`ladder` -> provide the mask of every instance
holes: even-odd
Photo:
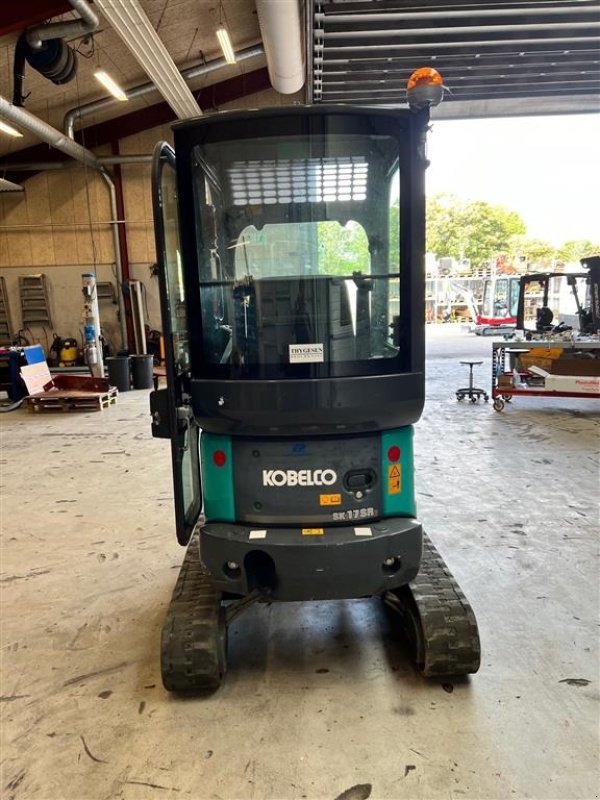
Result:
[[[30,325],[40,325],[52,328],[52,324],[49,305],[46,281],[46,277],[43,273],[33,275],[19,276],[19,288],[22,317],[22,327],[26,328]]]
[[[11,346],[14,336],[10,314],[9,303],[6,288],[5,277],[0,277],[0,346]]]

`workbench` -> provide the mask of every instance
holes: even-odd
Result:
[[[510,340],[496,341],[492,343],[492,389],[491,393],[496,411],[503,411],[506,402],[512,400],[513,396],[558,397],[600,399],[600,391],[572,391],[564,391],[549,389],[542,385],[539,377],[520,372],[521,380],[527,385],[521,386],[498,385],[500,376],[514,373],[519,356],[535,349],[560,349],[566,352],[594,351],[600,358],[600,339],[585,339],[570,341],[538,340]],[[581,376],[584,382],[580,385],[589,389],[598,378],[587,376]]]

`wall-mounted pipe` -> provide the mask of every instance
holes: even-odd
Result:
[[[285,94],[295,93],[301,89],[305,81],[301,16],[298,0],[256,0],[257,13],[266,56],[270,80],[276,91]]]
[[[66,113],[63,124],[63,129],[70,139],[74,139],[74,126],[76,121],[103,110],[117,105],[118,101],[111,97],[93,101],[73,108]],[[203,64],[181,70],[181,74],[186,81],[206,75],[221,68],[229,66],[224,58],[219,58]],[[159,91],[153,82],[148,82],[124,91],[128,99],[133,99],[154,91]],[[236,60],[239,62],[265,54],[263,45],[257,45],[242,50],[236,53]]]
[[[111,219],[115,221],[111,223],[111,228],[116,268],[117,288],[117,294],[120,330],[122,342],[122,347],[127,347],[128,340],[127,333],[127,324],[123,294],[123,267],[119,237],[118,211],[118,207],[115,181],[105,168],[101,167],[100,173],[107,186],[109,194]]]

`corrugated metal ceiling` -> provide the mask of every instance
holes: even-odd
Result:
[[[307,29],[310,101],[387,105],[404,105],[406,80],[417,66],[432,65],[440,71],[449,90],[435,117],[453,117],[600,111],[600,3],[591,0],[482,2],[478,0],[443,2],[436,0],[308,0]]]

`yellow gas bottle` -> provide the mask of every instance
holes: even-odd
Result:
[[[79,355],[78,341],[73,338],[68,338],[63,340],[62,340],[59,352],[59,363],[64,366],[74,365],[78,359]]]

